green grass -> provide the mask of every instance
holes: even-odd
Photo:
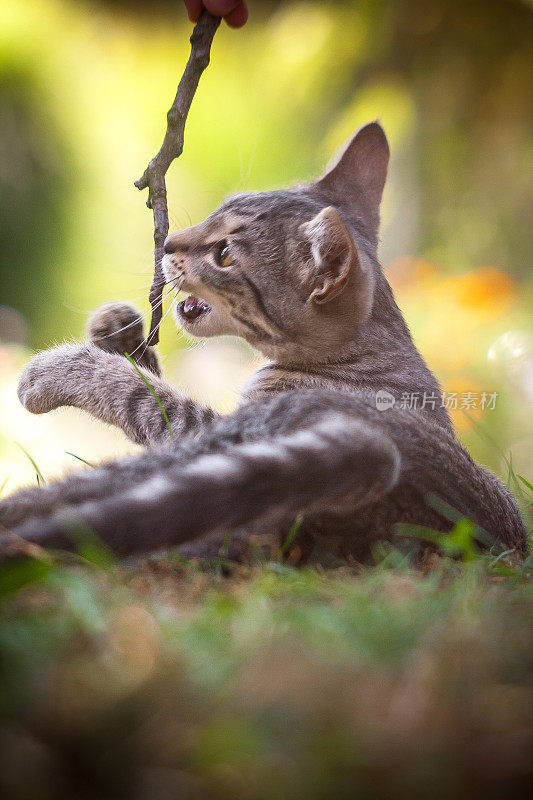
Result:
[[[161,411],[171,438],[173,440],[174,438],[173,431],[166,411],[158,395],[153,386],[146,376],[139,367],[129,353],[124,353],[125,356],[132,365],[155,399]]]
[[[297,520],[273,563],[258,550],[256,565],[239,566],[227,559],[229,536],[225,538],[217,560],[192,564],[170,553],[131,563],[120,563],[89,530],[76,532],[77,554],[58,557],[30,547],[29,558],[0,563],[0,796],[10,800],[87,799],[170,800],[176,798],[275,800],[328,800],[332,798],[520,797],[533,777],[530,753],[533,746],[533,561],[496,549],[481,554],[475,542],[478,531],[469,520],[459,518],[448,536],[410,526],[399,533],[430,540],[444,555],[432,555],[417,571],[397,549],[385,544],[374,547],[374,566],[294,569],[290,560],[301,520]],[[531,517],[533,487],[520,475],[513,482],[526,519]]]
[[[452,797],[489,796],[493,790],[518,792],[532,775],[528,749],[532,742],[532,590],[529,567],[479,555],[464,564],[434,556],[422,571],[414,571],[396,550],[381,548],[381,560],[374,567],[294,570],[284,562],[219,570],[159,557],[129,566],[97,557],[8,563],[0,571],[0,795],[10,798],[255,798]]]
[[[38,485],[44,485],[46,482],[42,473],[34,459],[28,451],[19,443],[15,441],[15,443],[24,454],[27,458],[35,471],[36,479]],[[4,487],[7,480],[7,478],[3,485]]]

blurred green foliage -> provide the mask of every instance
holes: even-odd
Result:
[[[373,569],[297,570],[278,563],[232,569],[226,577],[163,557],[133,568],[28,561],[0,569],[0,791],[11,800],[86,798],[256,800],[450,797],[525,797],[531,777],[531,631],[527,624],[532,602],[530,567],[477,558],[462,566],[445,559],[428,563],[425,574],[413,572],[399,552],[390,549],[379,554]]]
[[[161,557],[136,567],[117,563],[89,540],[73,565],[39,558],[0,567],[0,793],[17,798],[298,798],[519,796],[531,779],[531,566],[473,553],[464,522],[453,542],[465,565],[438,560],[416,575],[397,551],[376,549],[376,569],[294,570],[284,562],[234,570],[222,556],[213,573]],[[533,4],[514,0],[347,0],[336,2],[251,2],[249,24],[238,32],[220,28],[187,125],[185,151],[168,175],[170,214],[176,227],[201,220],[230,192],[292,184],[313,177],[359,124],[380,117],[391,140],[393,155],[383,211],[382,259],[419,345],[448,389],[505,389],[495,410],[462,432],[477,456],[509,475],[514,491],[520,482],[507,451],[532,456],[531,431],[531,340],[520,333],[531,314],[531,227]],[[59,0],[2,0],[0,31],[0,302],[19,310],[29,322],[32,346],[45,347],[64,336],[80,335],[88,312],[105,299],[134,299],[145,311],[152,270],[152,220],[133,184],[162,139],[165,115],[188,54],[189,23],[179,0],[94,2]],[[20,436],[48,479],[63,423],[64,448],[98,460],[101,445],[92,427],[82,437],[82,418],[30,419],[16,404],[15,383],[25,354],[0,348],[2,491],[25,479],[14,471],[21,461],[34,481],[33,466],[7,439]],[[182,347],[169,321],[162,335],[162,352]],[[531,511],[530,488],[521,481],[523,512]],[[486,366],[489,347],[496,373]]]
[[[184,153],[167,174],[171,227],[199,222],[231,192],[284,186],[313,178],[360,124],[379,117],[392,143],[392,160],[383,205],[381,259],[416,342],[446,390],[499,392],[496,410],[476,418],[506,452],[512,451],[521,473],[532,474],[531,408],[533,401],[533,279],[531,275],[533,138],[533,6],[524,0],[368,0],[259,2],[251,2],[249,23],[238,32],[222,25],[214,41],[211,63],[203,76],[187,122]],[[0,35],[0,345],[14,323],[1,306],[16,308],[28,324],[31,347],[47,347],[65,337],[81,337],[88,314],[101,302],[114,299],[132,300],[146,313],[153,266],[151,214],[133,183],[162,142],[166,114],[188,55],[191,27],[180,0],[106,0],[3,0]],[[31,448],[48,473],[50,445],[43,434],[40,451],[21,434],[29,424],[9,402],[1,408],[0,443],[4,465],[0,481],[13,473],[14,460],[6,440],[14,435]],[[473,429],[459,409],[453,419],[472,454],[505,475],[506,467],[497,448]],[[171,380],[181,380],[184,342],[168,317],[162,328],[161,352],[171,356],[164,365]],[[197,391],[201,373],[222,375],[220,351],[210,350],[211,360],[199,358],[190,390]],[[227,398],[244,377],[227,367],[227,392],[202,398],[227,410]],[[19,361],[4,357],[0,380],[12,393]],[[64,447],[92,460],[98,457],[81,438],[70,438]]]
[[[530,282],[531,228],[528,217],[531,200],[530,176],[533,165],[531,88],[533,76],[531,4],[507,0],[348,0],[341,2],[251,2],[250,23],[240,32],[221,27],[214,44],[212,61],[192,107],[183,158],[171,168],[168,183],[173,222],[177,227],[202,218],[231,190],[275,187],[306,179],[317,172],[357,125],[377,116],[384,122],[393,146],[391,178],[384,205],[383,262],[407,253],[427,255],[444,271],[462,271],[484,263],[495,264]],[[43,346],[64,335],[80,334],[85,312],[104,299],[142,295],[149,280],[151,265],[151,219],[132,183],[160,143],[166,111],[187,56],[190,25],[180,2],[139,3],[3,0],[0,48],[0,146],[2,153],[0,200],[1,302],[21,310],[30,320],[32,344]]]

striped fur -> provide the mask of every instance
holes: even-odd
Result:
[[[168,282],[202,299],[202,313],[188,317],[182,308],[177,319],[190,335],[240,335],[271,360],[248,381],[236,412],[224,417],[176,392],[163,380],[155,351],[141,346],[143,333],[136,311],[125,304],[106,305],[92,317],[87,343],[65,345],[37,355],[24,371],[19,388],[20,399],[31,412],[42,413],[65,404],[81,408],[107,423],[119,426],[137,443],[149,446],[141,455],[108,464],[42,488],[27,489],[0,502],[0,524],[21,537],[48,546],[69,547],[78,526],[90,527],[122,556],[180,544],[186,555],[215,555],[226,532],[235,531],[229,556],[243,557],[251,534],[267,531],[283,538],[297,515],[304,515],[298,541],[304,558],[325,545],[364,560],[376,539],[393,539],[397,522],[450,530],[449,508],[476,521],[483,544],[527,551],[525,530],[512,496],[497,479],[474,462],[456,439],[446,410],[438,402],[418,410],[376,408],[376,393],[384,390],[399,398],[407,391],[440,397],[440,386],[418,352],[376,258],[379,205],[386,173],[388,147],[382,130],[374,122],[357,133],[336,164],[320,181],[296,189],[233,196],[202,223],[169,236],[163,266]],[[174,434],[174,441],[154,395],[123,354],[132,351],[164,406]]]

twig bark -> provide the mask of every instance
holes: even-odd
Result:
[[[164,242],[168,233],[169,225],[165,176],[172,161],[180,156],[183,150],[185,125],[188,113],[201,76],[210,61],[210,50],[214,35],[221,20],[204,10],[191,35],[191,52],[171,107],[167,114],[167,127],[162,145],[158,153],[150,162],[141,177],[135,182],[135,186],[141,190],[148,188],[147,206],[152,209],[154,222],[154,277],[149,297],[152,308],[151,325],[147,343],[151,345],[157,344],[159,340],[159,327],[162,317],[162,294],[165,284],[161,264],[164,253]]]

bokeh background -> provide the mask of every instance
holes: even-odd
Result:
[[[285,186],[315,176],[358,125],[379,117],[393,146],[390,176],[384,197],[381,260],[417,343],[447,391],[498,392],[496,409],[453,412],[461,437],[475,456],[507,478],[509,454],[517,473],[533,475],[532,182],[533,5],[523,0],[356,0],[341,2],[251,2],[249,23],[240,31],[220,28],[188,120],[184,154],[168,173],[169,207],[174,228],[201,221],[229,192]],[[133,183],[161,143],[166,112],[187,58],[191,28],[180,0],[147,3],[131,1],[2,0],[0,37],[0,485],[6,492],[35,479],[35,469],[18,445],[26,448],[47,478],[80,466],[66,450],[92,462],[135,449],[122,435],[74,410],[61,410],[41,418],[28,415],[16,401],[16,379],[31,350],[82,335],[90,310],[108,299],[133,300],[144,314],[152,271],[152,218]],[[257,359],[245,345],[230,339],[194,344],[177,335],[172,319],[166,318],[161,345],[167,376],[183,389],[228,411]]]

